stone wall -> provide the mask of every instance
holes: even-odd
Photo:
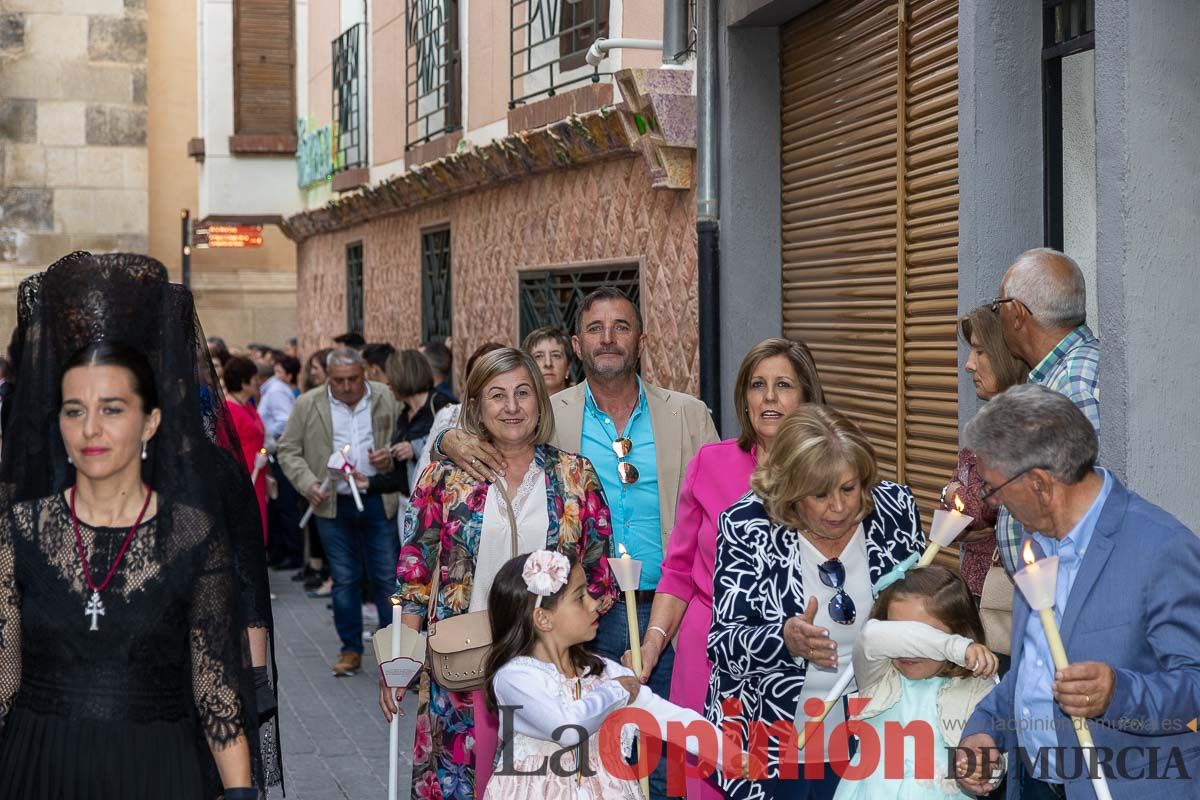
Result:
[[[5,284],[40,269],[66,253],[79,249],[147,251],[147,203],[146,94],[147,38],[145,0],[71,0],[65,3],[42,0],[5,0],[0,6],[0,267],[6,268]],[[12,293],[3,290],[0,294],[0,337],[12,324]]]
[[[420,231],[448,223],[451,229],[453,342],[458,384],[467,356],[488,339],[518,345],[517,278],[518,271],[617,260],[640,261],[642,301],[648,340],[642,363],[644,377],[658,385],[695,394],[698,388],[695,192],[652,190],[644,160],[628,157],[528,178],[305,239],[298,247],[298,317],[301,352],[308,353],[331,344],[332,337],[345,331],[345,247],[361,240],[364,251],[365,337],[370,341],[388,341],[401,348],[417,346],[421,328]]]

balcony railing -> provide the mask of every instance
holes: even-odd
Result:
[[[585,57],[588,49],[596,38],[609,36],[609,0],[510,0],[510,109],[540,96],[553,96],[562,89],[586,82],[596,83],[609,74],[588,66]]]
[[[352,26],[332,42],[333,113],[336,157],[335,172],[368,166],[367,139],[367,107],[365,43],[367,27],[362,22]]]
[[[406,129],[406,149],[461,127],[461,66],[458,36],[458,0],[406,0]]]

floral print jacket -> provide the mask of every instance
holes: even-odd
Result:
[[[397,598],[401,600],[403,614],[426,619],[435,560],[441,570],[439,595],[435,608],[435,619],[445,619],[468,611],[489,482],[478,482],[447,460],[427,467],[411,495],[405,518],[403,541],[397,565]],[[609,610],[616,596],[617,586],[606,560],[610,553],[611,527],[610,514],[600,481],[591,463],[582,456],[560,451],[548,444],[535,447],[535,463],[544,470],[548,508],[547,548],[575,555],[585,570],[589,593],[600,602],[599,613]]]

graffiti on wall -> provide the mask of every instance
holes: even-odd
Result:
[[[296,156],[298,171],[298,183],[301,188],[307,188],[330,179],[335,169],[335,156],[336,138],[333,124],[327,124],[318,128],[311,126],[310,120],[298,119],[296,128],[297,144]]]

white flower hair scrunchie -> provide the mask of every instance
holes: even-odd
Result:
[[[528,591],[537,596],[535,608],[540,607],[544,598],[558,592],[568,581],[571,569],[569,560],[563,554],[553,551],[542,550],[531,553],[527,558],[522,573]]]

